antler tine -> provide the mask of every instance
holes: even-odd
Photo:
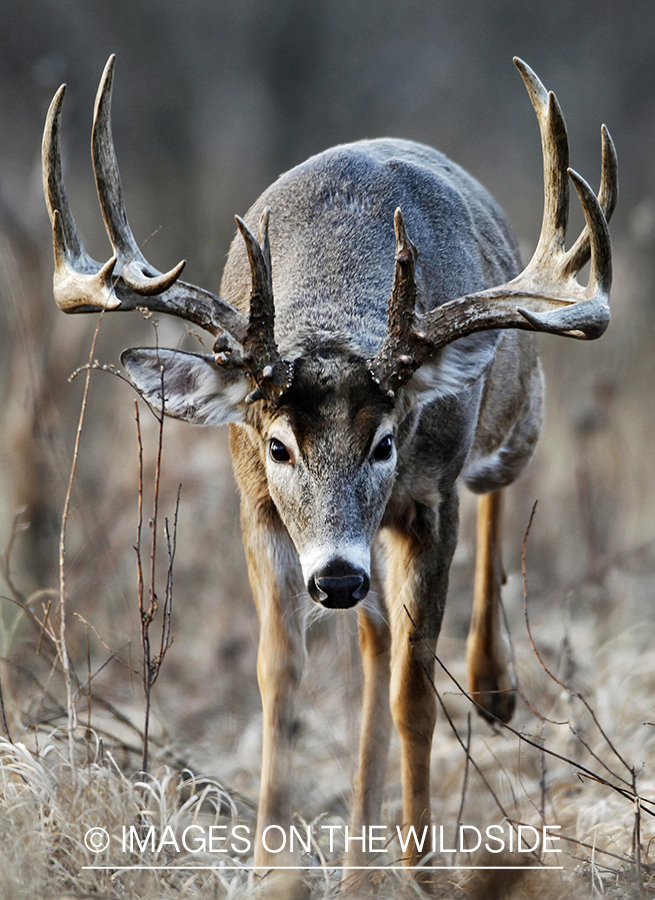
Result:
[[[263,354],[268,358],[276,357],[278,353],[274,338],[274,306],[271,275],[269,261],[267,218],[268,210],[265,210],[260,221],[259,232],[263,239],[261,244],[241,217],[234,216],[245,242],[251,271],[251,285],[250,312],[247,339],[254,344],[256,354]]]
[[[609,296],[612,279],[611,240],[605,216],[600,202],[586,181],[575,170],[569,169],[569,174],[574,184],[583,209],[587,225],[581,237],[586,237],[591,257],[591,269],[585,295],[588,299],[581,300],[559,309],[538,313],[518,307],[518,311],[536,330],[591,339],[599,337],[604,333],[610,321]],[[568,275],[573,280],[574,271]]]
[[[259,241],[241,217],[234,217],[245,242],[251,273],[251,288],[249,321],[243,343],[243,358],[241,364],[258,386],[245,399],[250,403],[261,398],[277,404],[282,395],[291,386],[291,364],[281,358],[274,336],[274,320],[275,316],[271,269],[271,259],[268,232],[270,208],[266,207],[262,213],[258,229]]]
[[[84,249],[71,213],[63,180],[60,147],[61,117],[66,88],[64,83],[56,93],[51,103],[47,114],[42,145],[43,173],[43,183],[46,202],[50,218],[53,219],[55,211],[59,211],[59,228],[69,254],[73,257],[85,261],[89,258]]]
[[[394,212],[394,225],[396,244],[394,279],[388,305],[388,321],[386,335],[382,347],[370,366],[372,376],[390,398],[409,379],[424,357],[425,343],[414,329],[417,289],[415,273],[418,256],[418,250],[408,236],[402,212],[399,206]]]
[[[272,268],[269,236],[270,206],[266,206],[262,213],[258,224],[257,241],[261,249],[267,276],[267,288],[272,299],[273,295],[272,284]]]
[[[120,301],[113,292],[112,275],[115,258],[103,266],[91,258],[83,247],[68,201],[62,174],[61,155],[61,117],[66,86],[62,85],[51,102],[46,119],[42,147],[42,158],[44,193],[53,231],[53,245],[55,264],[53,291],[58,306],[63,310],[79,309],[83,311],[101,308],[114,309],[120,305]]]
[[[606,220],[609,224],[618,200],[618,161],[615,146],[607,127],[603,124],[601,128],[602,159],[601,170],[601,182],[598,197]]]
[[[396,242],[394,281],[388,309],[389,327],[400,335],[406,335],[413,322],[414,312],[416,304],[417,290],[415,275],[418,252],[416,247],[409,239],[401,209],[399,206],[394,212],[394,227]]]
[[[184,260],[167,273],[162,274],[148,263],[141,252],[131,230],[126,214],[120,177],[111,128],[111,101],[115,60],[115,55],[111,55],[104,69],[95,100],[92,140],[92,158],[97,190],[106,230],[115,253],[122,279],[129,288],[142,295],[160,294],[172,285],[179,277],[186,264]]]
[[[618,198],[618,166],[616,150],[610,134],[606,126],[602,124],[601,129],[602,161],[601,166],[601,181],[597,198],[607,223],[611,220]],[[562,273],[564,277],[577,273],[589,260],[591,251],[590,247],[589,228],[586,226],[566,254],[563,262]]]
[[[569,203],[569,188],[567,174],[569,154],[566,126],[559,104],[553,92],[548,92],[540,80],[529,66],[516,56],[514,62],[523,79],[539,123],[543,158],[544,188],[544,208],[541,232],[534,254],[527,268],[538,268],[551,257],[554,249],[563,250],[568,219]]]
[[[116,253],[103,265],[92,259],[84,249],[70,209],[62,176],[60,140],[61,120],[65,86],[61,87],[53,99],[46,118],[42,150],[44,193],[52,226],[55,262],[54,294],[58,307],[67,312],[91,312],[100,309],[127,311],[143,307],[155,312],[166,312],[191,322],[219,337],[221,351],[226,358],[238,358],[247,326],[247,319],[240,311],[207,290],[177,280],[183,264],[163,275],[147,263],[138,249],[125,215],[122,192],[111,132],[110,105],[114,59],[113,55],[106,65],[96,100],[92,145],[92,152],[98,192],[108,234]]]
[[[611,241],[608,225],[600,202],[587,182],[575,170],[569,169],[569,174],[573,182],[582,206],[589,234],[588,238],[590,245],[591,267],[587,291],[594,299],[608,301],[612,278]]]

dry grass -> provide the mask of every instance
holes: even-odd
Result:
[[[242,871],[220,869],[217,854],[135,850],[130,864],[212,865],[212,871],[85,870],[99,860],[125,864],[118,840],[124,826],[170,828],[179,836],[189,824],[253,826],[258,789],[261,715],[255,677],[256,621],[248,590],[224,433],[166,423],[159,504],[162,516],[173,517],[178,483],[183,484],[179,517],[171,646],[152,694],[150,773],[140,776],[144,714],[138,604],[133,546],[137,519],[138,457],[131,396],[123,383],[93,371],[66,539],[67,644],[71,663],[70,692],[78,714],[72,758],[67,745],[68,706],[58,647],[56,571],[38,567],[45,544],[13,524],[18,494],[10,477],[3,486],[2,508],[5,590],[1,602],[0,676],[10,739],[0,744],[0,864],[2,897],[75,898],[251,897],[267,888],[269,896],[336,897],[340,884],[339,854],[317,845],[299,882],[257,881],[249,854],[229,854]],[[543,342],[550,401],[544,439],[528,475],[513,489],[508,510],[506,547],[509,580],[504,593],[523,695],[512,730],[493,731],[477,717],[456,684],[464,682],[464,651],[472,578],[472,509],[466,502],[439,655],[457,682],[438,666],[435,684],[447,712],[440,714],[433,749],[433,815],[449,842],[459,822],[482,829],[507,820],[561,827],[561,870],[545,871],[528,855],[529,871],[440,871],[435,875],[440,896],[483,898],[641,897],[652,894],[655,780],[653,765],[655,673],[655,519],[650,476],[653,414],[652,359],[635,355],[629,281],[622,282],[628,310],[618,309],[610,339],[589,350]],[[309,636],[311,662],[303,682],[294,781],[295,824],[346,824],[356,759],[361,681],[355,619],[349,614],[316,621]],[[49,516],[63,508],[76,421],[58,412],[82,386],[61,384],[47,416],[41,406],[32,443],[49,475],[37,493]],[[418,888],[395,871],[375,873],[371,882],[342,887],[339,896],[397,898],[421,896]],[[392,830],[400,821],[398,746],[393,739],[382,822]],[[529,620],[535,648],[558,682],[549,676],[528,642],[519,553],[534,497],[541,498],[526,553]],[[158,436],[157,422],[143,417],[145,509],[150,509]],[[112,341],[129,342],[106,321],[98,337],[100,362],[117,357]],[[89,828],[102,827],[112,836],[112,850],[96,855],[83,842]],[[88,348],[57,361],[67,374],[88,357]],[[438,865],[469,864],[465,853],[444,853],[433,860]],[[167,554],[162,546],[156,577],[165,585]],[[160,343],[171,346],[179,339],[161,323]],[[50,549],[55,557],[60,523],[55,515]],[[4,472],[14,473],[13,455],[5,452]],[[393,842],[385,863],[402,855]],[[641,337],[648,341],[652,325],[644,319]],[[55,378],[39,375],[52,390]]]
[[[622,558],[606,572],[603,585],[582,582],[531,613],[531,629],[541,656],[571,691],[549,678],[530,647],[521,618],[521,580],[516,572],[509,580],[507,596],[521,685],[538,716],[524,704],[514,724],[520,736],[504,729],[495,733],[477,719],[449,675],[439,670],[435,682],[453,727],[442,714],[435,740],[433,763],[435,822],[445,825],[445,845],[450,847],[458,821],[481,828],[509,821],[561,826],[560,871],[538,869],[554,859],[506,853],[502,863],[532,865],[530,872],[440,871],[436,876],[441,897],[527,897],[648,896],[653,885],[651,845],[655,836],[655,775],[652,766],[655,720],[651,699],[655,692],[655,612],[643,604],[644,595],[652,591],[655,554],[652,547]],[[169,825],[179,840],[187,825],[254,825],[259,739],[256,713],[235,741],[227,735],[210,752],[206,737],[197,746],[185,741],[172,721],[166,726],[177,733],[175,746],[162,746],[166,729],[159,724],[160,741],[149,776],[139,775],[139,740],[120,740],[119,722],[94,702],[92,717],[105,737],[77,726],[75,764],[69,758],[65,727],[49,734],[42,728],[0,743],[0,871],[4,872],[3,897],[234,897],[254,897],[271,882],[260,883],[251,872],[251,855],[230,853],[230,863],[244,866],[243,872],[221,869],[217,853],[178,853],[172,845],[124,854],[119,843],[123,827],[155,825],[157,840]],[[295,799],[301,822],[345,824],[355,751],[356,714],[347,709],[358,671],[352,660],[354,629],[343,621],[323,624],[313,636],[313,665],[305,680]],[[337,897],[340,879],[338,854],[329,855],[325,843],[313,853],[300,883],[275,884],[272,896]],[[416,897],[419,890],[396,872],[376,873],[373,884],[352,886],[339,896]],[[454,616],[439,648],[458,682],[463,675],[463,642]],[[392,828],[399,823],[398,761],[393,747],[383,821]],[[211,865],[211,871],[88,870],[85,865]],[[99,826],[111,835],[110,850],[95,854],[84,845],[87,831]],[[471,865],[465,853],[443,853],[432,860],[435,865]],[[180,763],[186,757],[206,760],[195,776]],[[597,615],[605,594],[622,599]],[[138,699],[121,711],[138,722]],[[474,854],[476,864],[498,864],[498,858]],[[323,855],[332,868],[312,871]],[[643,801],[640,809],[633,800],[633,783]],[[388,858],[401,857],[397,843]]]

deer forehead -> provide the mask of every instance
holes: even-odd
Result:
[[[296,360],[292,387],[277,410],[262,423],[261,433],[265,440],[274,438],[281,441],[299,457],[316,458],[317,453],[326,451],[355,458],[366,454],[375,440],[395,428],[396,410],[372,380],[364,358],[349,354],[328,354],[324,356],[311,354]]]

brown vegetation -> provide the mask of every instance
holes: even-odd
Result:
[[[508,498],[505,598],[522,694],[514,728],[496,732],[475,715],[461,690],[473,575],[473,508],[466,505],[438,656],[457,681],[440,669],[435,685],[442,702],[433,751],[434,816],[450,838],[459,822],[483,828],[504,820],[561,825],[562,871],[543,871],[532,856],[530,872],[437,872],[441,894],[456,897],[648,896],[652,886],[654,693],[655,689],[655,525],[652,468],[654,397],[652,290],[655,226],[650,95],[638,85],[652,78],[652,28],[635,2],[633,17],[609,4],[568,3],[567,13],[549,4],[523,18],[518,3],[472,4],[465,20],[444,2],[397,12],[394,4],[380,4],[373,25],[363,2],[338,16],[335,3],[302,15],[297,4],[236,4],[219,27],[212,4],[191,4],[183,24],[173,3],[158,4],[160,36],[147,29],[154,3],[135,3],[129,29],[121,2],[105,21],[44,0],[37,4],[8,3],[9,26],[0,40],[3,184],[0,205],[0,336],[3,396],[0,498],[1,626],[0,867],[3,897],[246,897],[260,889],[250,872],[101,872],[82,869],[99,858],[84,846],[84,834],[94,826],[119,835],[122,825],[252,822],[258,786],[260,711],[255,676],[256,624],[243,561],[236,500],[224,433],[165,423],[159,496],[160,538],[173,516],[181,483],[170,646],[152,694],[148,775],[142,775],[144,702],[135,551],[139,490],[138,449],[131,388],[109,373],[94,369],[66,379],[88,360],[95,320],[57,317],[49,297],[50,253],[45,210],[30,196],[30,168],[36,163],[45,102],[63,76],[79,89],[67,177],[85,231],[100,234],[88,172],[86,111],[105,57],[114,49],[125,58],[123,85],[146,81],[122,112],[126,199],[137,235],[149,236],[161,221],[177,223],[152,238],[152,255],[165,261],[189,254],[198,281],[216,282],[233,219],[279,170],[336,141],[388,132],[429,141],[474,171],[498,196],[526,245],[537,235],[525,232],[541,199],[532,193],[539,161],[522,158],[535,136],[522,98],[509,88],[512,53],[520,52],[566,100],[580,169],[589,171],[598,152],[596,122],[604,116],[617,141],[624,187],[613,230],[616,262],[612,326],[600,343],[586,347],[542,339],[548,394],[546,428],[534,462]],[[346,614],[314,623],[297,747],[296,822],[345,823],[356,760],[360,680],[355,619]],[[85,377],[90,389],[66,531],[65,576],[70,702],[62,670],[57,551]],[[126,344],[153,343],[152,322],[129,322],[103,320],[93,358],[110,365]],[[149,522],[158,445],[158,422],[142,409],[144,533],[142,556],[149,561]],[[304,875],[312,897],[333,896],[339,883],[338,854],[318,846],[311,861],[333,863]],[[351,896],[416,897],[418,889],[390,871]],[[392,745],[384,823],[399,823],[398,762]],[[525,551],[530,642],[524,618],[521,549],[534,499],[540,500]],[[197,340],[162,320],[158,338],[162,346]],[[154,577],[162,603],[169,552],[161,540]],[[455,75],[462,45],[472,51],[466,85]],[[71,703],[77,715],[73,754],[65,741]],[[463,864],[462,853],[437,858],[436,864]],[[180,865],[186,856],[165,851],[165,860]],[[155,108],[138,109],[141,96]]]

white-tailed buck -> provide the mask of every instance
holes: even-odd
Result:
[[[289,759],[294,730],[294,701],[305,661],[303,615],[311,602],[333,610],[359,606],[359,633],[365,678],[359,763],[354,792],[352,828],[379,823],[391,719],[401,739],[403,822],[418,829],[430,821],[430,753],[437,708],[431,678],[458,527],[458,479],[479,495],[478,555],[468,656],[469,688],[483,715],[505,721],[512,715],[515,687],[500,623],[500,514],[502,489],[520,474],[534,451],[542,420],[542,377],[533,333],[545,332],[585,339],[599,338],[609,322],[611,247],[607,225],[617,197],[616,158],[607,129],[602,128],[602,177],[598,197],[568,165],[567,133],[558,103],[524,62],[516,60],[540,124],[544,163],[545,207],[538,247],[522,272],[516,242],[501,210],[478,182],[436,150],[408,141],[381,139],[336,146],[282,175],[237,222],[240,233],[231,245],[219,296],[178,280],[184,263],[163,275],[144,259],[127,221],[109,122],[113,57],[103,73],[95,106],[92,152],[98,196],[114,255],[103,266],[86,255],[70,211],[62,179],[59,136],[64,87],[55,96],[47,118],[43,150],[45,192],[54,234],[56,302],[66,312],[145,309],[174,314],[208,331],[215,340],[211,355],[142,348],[125,350],[121,359],[138,390],[155,409],[196,424],[230,424],[231,451],[241,497],[241,521],[251,583],[260,622],[258,675],[263,707],[263,754],[257,835],[271,824],[286,826],[289,820]],[[564,249],[570,177],[585,214],[586,227],[569,250]],[[384,593],[369,593],[373,554],[384,580]],[[260,868],[281,863],[256,840],[255,863]],[[586,288],[575,276],[592,259]],[[347,865],[363,864],[363,853],[350,850]],[[420,861],[415,849],[405,863]]]

